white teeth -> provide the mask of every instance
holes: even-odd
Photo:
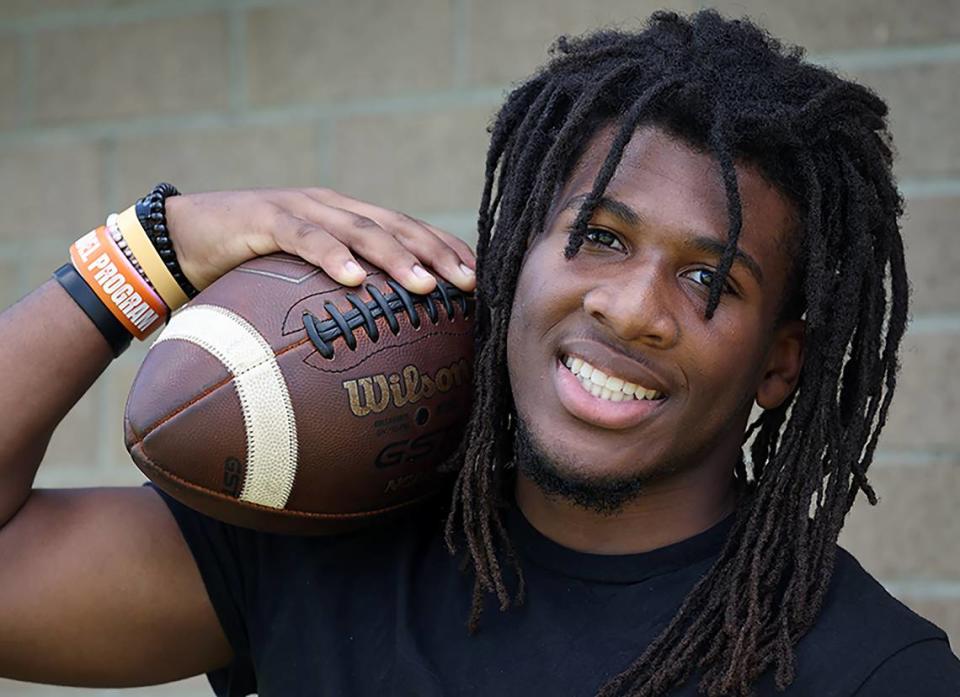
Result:
[[[594,367],[579,358],[564,355],[563,363],[580,381],[583,388],[594,396],[614,402],[637,400],[655,400],[661,395],[655,390],[646,388],[613,376],[608,376],[602,371]]]

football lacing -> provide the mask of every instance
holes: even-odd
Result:
[[[372,342],[378,342],[380,334],[376,319],[383,317],[387,320],[391,333],[398,335],[400,328],[396,313],[407,313],[415,330],[421,326],[420,317],[416,310],[416,305],[422,305],[433,325],[439,321],[438,303],[442,303],[449,320],[454,319],[455,303],[460,306],[463,317],[468,317],[475,303],[474,295],[465,293],[454,285],[438,279],[436,289],[428,294],[411,293],[393,279],[385,281],[394,292],[385,295],[375,286],[369,283],[365,288],[372,299],[366,302],[353,293],[346,293],[346,299],[353,307],[344,314],[333,302],[325,302],[323,306],[330,318],[321,320],[306,309],[303,313],[304,327],[313,344],[324,358],[334,358],[334,349],[332,343],[337,337],[343,337],[348,347],[353,351],[357,344],[354,330],[363,327]]]

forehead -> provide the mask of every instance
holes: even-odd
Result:
[[[622,159],[606,189],[605,195],[622,202],[639,213],[644,223],[658,229],[686,230],[725,241],[728,236],[729,223],[728,200],[719,163],[713,155],[691,147],[688,143],[657,127],[645,125],[636,131],[624,150]],[[786,266],[787,243],[796,226],[794,209],[790,201],[753,166],[740,162],[736,168],[743,222],[738,246],[762,263],[765,273],[768,266]],[[560,214],[572,197],[589,192],[611,146],[615,133],[614,126],[605,126],[591,138],[553,204],[552,217]]]

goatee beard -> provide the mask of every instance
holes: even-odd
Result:
[[[606,516],[613,516],[620,512],[626,504],[644,493],[651,478],[643,475],[620,479],[614,478],[601,479],[596,477],[588,478],[576,473],[574,466],[565,466],[548,456],[521,419],[517,419],[514,443],[514,462],[518,471],[529,479],[548,496],[560,497],[586,510]]]

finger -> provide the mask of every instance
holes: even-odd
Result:
[[[421,257],[405,246],[398,240],[378,226],[379,234],[373,234],[363,231],[351,233],[346,233],[349,237],[348,245],[358,254],[386,272],[408,290],[415,293],[424,294],[430,293],[436,286],[436,278],[426,269]]]
[[[407,289],[412,292],[424,294],[431,292],[435,288],[436,280],[425,268],[424,260],[413,253],[372,219],[352,211],[330,206],[318,205],[313,212],[322,222],[323,228],[354,252],[385,271]]]
[[[463,262],[456,251],[427,228],[419,225],[413,232],[407,227],[397,227],[393,232],[402,245],[412,252],[419,259],[430,260],[429,265],[442,276],[464,291],[469,292],[474,290],[476,281],[474,271]]]
[[[439,238],[456,252],[462,262],[469,268],[475,270],[476,266],[475,254],[468,244],[458,237],[427,222],[402,212],[389,209],[356,199],[329,189],[313,188],[301,190],[308,196],[321,203],[343,209],[350,210],[368,217],[375,221],[388,231],[399,229],[404,233],[400,236],[404,239],[420,230],[427,230]]]
[[[464,264],[475,271],[476,267],[476,256],[474,251],[464,240],[457,236],[420,219],[414,219],[419,223],[424,226],[448,245],[455,250]]]
[[[279,247],[284,251],[299,257],[320,268],[341,285],[354,286],[361,284],[366,279],[366,273],[346,245],[331,235],[322,227],[308,220],[290,215],[275,230],[274,237]]]
[[[421,261],[463,290],[469,292],[475,288],[475,261],[464,243],[458,245],[467,249],[467,259],[463,258],[457,249],[431,230],[424,222],[401,212],[381,208],[367,204],[360,204],[361,208],[369,213],[380,226],[397,239]],[[448,233],[443,233],[450,240],[457,239]]]

